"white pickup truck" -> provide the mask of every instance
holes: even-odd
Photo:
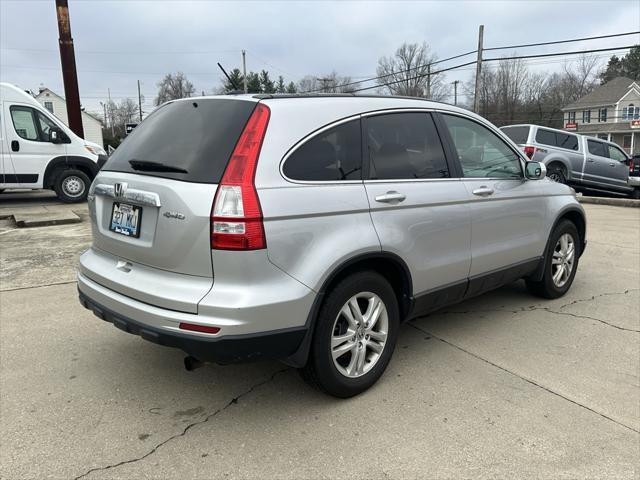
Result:
[[[519,146],[531,160],[544,163],[547,168],[547,176],[555,181],[593,190],[598,190],[621,195],[628,195],[634,198],[640,198],[640,187],[629,183],[630,157],[616,144],[605,140],[541,126],[529,124],[502,127],[501,130],[515,143]]]

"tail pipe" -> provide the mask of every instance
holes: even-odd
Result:
[[[184,359],[184,365],[186,370],[189,371],[193,371],[203,366],[204,364],[205,363],[191,356],[186,356]]]

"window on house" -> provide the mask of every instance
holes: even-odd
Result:
[[[568,123],[575,123],[576,119],[576,112],[574,111],[568,113]]]
[[[601,108],[603,109],[599,109],[598,121],[601,122],[606,122],[607,120],[607,108]]]
[[[54,113],[53,102],[49,101],[45,101],[44,103],[44,107],[51,113],[53,114]]]
[[[591,119],[591,111],[589,110],[584,110],[582,113],[582,122],[585,123],[590,123]]]
[[[623,108],[623,120],[629,120],[640,119],[640,106],[634,106],[634,104],[629,104],[628,106]]]
[[[623,138],[623,148],[628,149],[632,148],[631,147],[631,145],[632,135],[624,135]]]

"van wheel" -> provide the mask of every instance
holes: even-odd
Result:
[[[566,184],[566,177],[563,168],[555,164],[549,166],[546,176],[551,180],[558,183]]]
[[[54,185],[54,189],[59,199],[66,203],[71,203],[80,202],[86,200],[89,188],[91,182],[88,176],[82,171],[74,169],[69,169],[61,172],[57,177]]]
[[[352,275],[344,279],[329,292],[319,312],[314,331],[308,363],[301,371],[301,375],[307,382],[331,395],[342,398],[348,398],[363,392],[374,384],[384,372],[394,351],[399,327],[399,310],[395,293],[385,278],[373,271],[363,271]]]
[[[567,220],[562,220],[552,233],[544,260],[545,266],[542,280],[538,281],[527,280],[526,283],[529,290],[535,295],[550,299],[554,299],[563,296],[571,286],[577,270],[581,246],[579,234],[574,224]]]

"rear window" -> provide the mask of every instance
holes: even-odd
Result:
[[[515,143],[521,145],[527,143],[530,127],[526,126],[520,126],[516,127],[505,127],[501,129],[505,135],[506,135]]]
[[[195,98],[187,101],[176,101],[160,107],[140,124],[115,151],[104,166],[104,170],[139,174],[198,183],[219,183],[236,143],[256,104],[255,102],[229,99],[203,99]],[[131,160],[156,163],[186,172],[147,171],[133,168],[130,163]]]
[[[578,139],[575,135],[562,133],[540,128],[537,132],[536,137],[536,143],[572,150],[578,150]]]

